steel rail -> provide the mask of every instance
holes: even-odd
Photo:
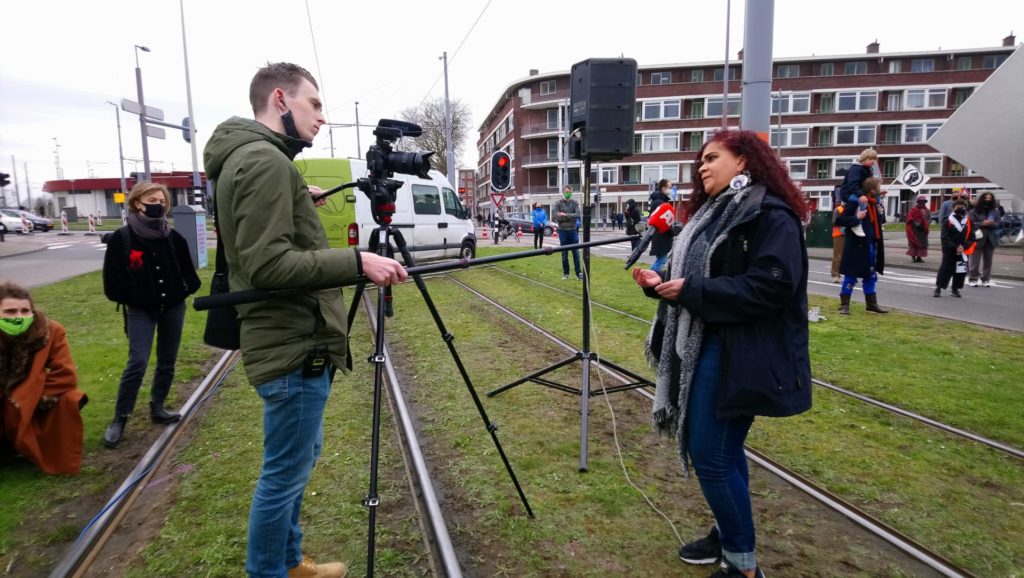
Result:
[[[227,376],[236,364],[240,355],[238,351],[231,350],[224,353],[207,376],[200,384],[181,408],[182,419],[175,424],[167,426],[95,518],[64,555],[50,574],[50,578],[79,577],[84,575],[96,558],[147,483],[163,462],[201,401],[205,399],[209,392]]]
[[[756,450],[747,447],[746,452],[748,457],[758,465],[782,479],[827,507],[913,558],[944,576],[955,578],[966,578],[975,577],[973,573],[958,567],[950,561],[928,549],[892,527],[792,471],[774,462]],[[504,313],[525,324],[548,339],[568,349],[575,350],[575,346],[485,295],[476,289],[449,275],[450,279],[454,282]],[[613,370],[597,363],[601,370],[624,383],[628,380]],[[654,396],[647,390],[633,390],[650,400]]]

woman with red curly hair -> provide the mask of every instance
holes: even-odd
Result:
[[[129,346],[128,359],[119,384],[114,420],[104,433],[103,442],[107,447],[114,447],[121,441],[128,418],[133,412],[138,392],[148,364],[155,333],[157,360],[151,392],[150,417],[154,423],[165,424],[177,422],[181,415],[165,410],[164,404],[172,385],[186,308],[185,298],[201,287],[187,244],[183,236],[168,225],[166,215],[170,207],[170,195],[165,185],[140,181],[130,191],[126,200],[128,210],[127,225],[111,235],[108,241],[103,270],[104,291],[107,298],[125,307],[125,330]]]
[[[644,350],[657,375],[653,417],[658,428],[677,438],[684,472],[691,462],[716,523],[707,536],[682,547],[678,555],[686,562],[705,565],[723,559],[722,567],[711,576],[763,577],[755,559],[755,536],[744,442],[755,415],[779,417],[801,413],[811,407],[807,317],[807,256],[802,225],[809,217],[809,208],[778,157],[764,141],[751,131],[718,131],[699,151],[692,170],[693,194],[681,213],[685,225],[675,238],[664,272],[635,268],[631,274],[648,296],[659,299],[657,313]]]

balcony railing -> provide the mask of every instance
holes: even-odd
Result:
[[[518,157],[520,161],[521,165],[548,164],[561,163],[561,159],[556,156],[552,157],[546,154],[538,154],[536,155],[526,155]],[[575,160],[570,163],[574,162],[578,164],[579,160]]]
[[[558,134],[564,132],[564,130],[560,124],[556,123],[552,125],[548,123],[540,123],[536,124],[533,124],[523,127],[522,132],[523,136],[529,136],[544,133]]]
[[[537,92],[532,92],[529,98],[529,102],[523,102],[523,106],[527,106],[542,103],[561,100],[567,100],[570,96],[570,90],[557,90],[551,93],[542,95]]]

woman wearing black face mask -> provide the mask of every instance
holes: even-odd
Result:
[[[132,189],[126,200],[128,224],[112,234],[107,243],[103,273],[105,296],[124,307],[125,330],[129,346],[128,360],[120,381],[114,419],[104,434],[103,441],[107,447],[115,447],[122,438],[127,420],[133,411],[139,389],[148,364],[154,335],[157,341],[157,362],[151,391],[150,416],[153,422],[163,424],[173,423],[181,419],[179,414],[165,410],[164,405],[172,384],[186,308],[185,298],[201,287],[185,239],[167,224],[166,214],[170,205],[170,195],[165,185],[139,181]]]
[[[976,250],[971,256],[969,262],[969,279],[968,284],[973,287],[978,286],[980,272],[980,286],[989,288],[994,249],[999,245],[999,230],[1001,222],[994,195],[988,191],[981,194],[972,210],[968,211],[968,215],[976,231],[975,236],[977,243]]]

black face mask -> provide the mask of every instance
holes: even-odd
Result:
[[[299,136],[292,113],[289,108],[285,113],[280,116],[287,136],[291,137],[295,141],[287,143],[294,154],[298,154],[305,148],[312,147],[312,142],[303,139]]]
[[[144,209],[144,213],[146,217],[156,219],[160,218],[164,216],[165,208],[163,204],[159,203],[155,204],[151,204],[143,203]]]
[[[954,213],[958,218],[962,218],[966,215],[966,210],[962,209],[958,209],[954,211]]]

